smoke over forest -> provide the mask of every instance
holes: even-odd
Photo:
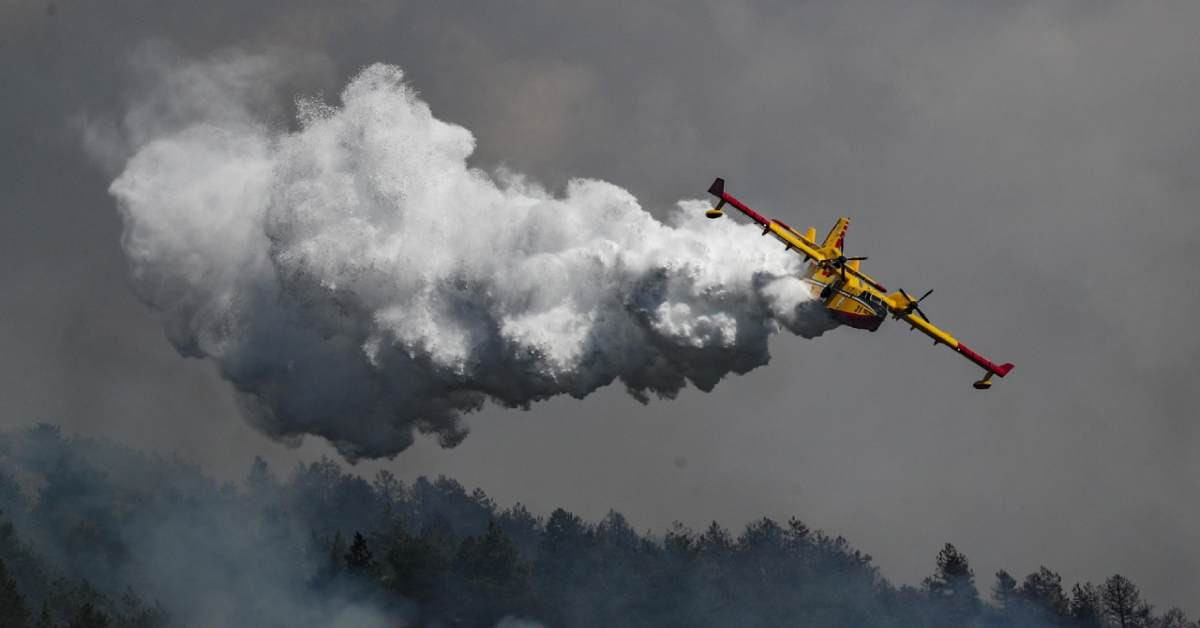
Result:
[[[638,532],[616,511],[593,523],[567,512],[534,513],[519,504],[504,507],[446,477],[403,482],[385,470],[369,479],[347,472],[330,459],[299,465],[281,477],[257,459],[241,487],[219,484],[185,461],[137,452],[112,442],[63,434],[59,428],[46,425],[0,433],[0,626],[141,627],[178,626],[252,627],[501,626],[813,626],[1194,627],[1178,608],[1157,612],[1130,581],[1116,574],[1104,582],[1069,585],[1046,566],[1020,580],[1002,571],[993,577],[973,574],[968,558],[949,544],[929,562],[930,576],[917,586],[895,585],[881,576],[869,557],[842,538],[814,530],[795,517],[785,522],[762,518],[735,532],[715,523],[700,532],[678,525],[666,531]]]
[[[1190,384],[1199,376],[1195,260],[1200,208],[1200,2],[1138,2],[776,2],[361,2],[0,1],[0,356],[3,555],[0,626],[17,625],[407,625],[772,623],[785,614],[811,624],[851,623],[879,610],[877,623],[950,624],[941,601],[961,599],[965,624],[1086,624],[1086,609],[1115,609],[1101,623],[1150,624],[1118,572],[1134,581],[1162,626],[1172,605],[1200,614],[1200,431]],[[756,209],[803,229],[853,217],[849,247],[884,284],[930,297],[932,320],[985,354],[1020,365],[1018,377],[982,396],[969,388],[970,366],[893,323],[875,335],[827,327],[794,290],[795,259],[748,228],[671,209],[719,175]],[[416,512],[437,493],[461,495],[441,474],[490,494],[498,527],[518,549],[512,597],[484,592],[469,557],[489,533],[485,513],[441,536]],[[866,567],[825,568],[814,545],[788,537],[792,514],[873,555]],[[587,572],[554,571],[550,522],[557,506],[580,515],[573,557]],[[381,498],[372,474],[386,467],[404,480],[402,515],[344,514]],[[633,522],[639,550],[615,550],[601,521],[610,506]],[[765,515],[785,531],[760,561],[744,525]],[[953,552],[943,562],[955,591],[925,585],[947,540],[969,557],[970,582]],[[523,541],[504,513],[518,500],[528,505],[536,533]],[[267,460],[265,492],[246,481],[256,453]],[[666,542],[673,518],[695,529],[681,549]],[[816,589],[860,575],[820,607]],[[1125,307],[1113,287],[1123,286],[1153,307]],[[729,526],[727,541],[704,540],[712,519]],[[349,554],[369,577],[347,578]],[[1093,605],[1087,581],[1111,596]]]
[[[466,435],[458,417],[490,400],[516,407],[556,395],[583,396],[618,380],[637,398],[672,397],[688,383],[708,391],[727,373],[743,373],[768,362],[767,337],[781,328],[809,338],[833,326],[797,277],[801,260],[775,247],[763,247],[751,226],[704,221],[701,202],[683,202],[669,225],[652,218],[627,191],[597,180],[573,179],[560,196],[511,171],[488,174],[467,164],[475,143],[469,130],[437,119],[395,66],[372,65],[350,80],[336,104],[300,98],[296,129],[270,119],[254,105],[287,72],[282,59],[231,54],[210,61],[146,70],[153,86],[131,106],[118,134],[131,156],[110,188],[125,221],[123,244],[140,297],[159,311],[170,340],[183,355],[212,359],[242,395],[245,412],[257,427],[276,438],[322,435],[349,458],[391,456],[412,444],[414,431],[434,434],[448,447]],[[101,141],[94,134],[91,145],[107,155],[122,153]]]

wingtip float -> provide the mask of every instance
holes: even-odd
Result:
[[[725,191],[725,181],[717,177],[707,191],[718,199],[717,206],[706,211],[706,217],[714,219],[722,217],[726,206],[734,207],[762,227],[763,235],[772,234],[790,250],[802,256],[810,265],[803,279],[810,286],[813,296],[819,298],[832,315],[845,325],[874,332],[889,314],[896,319],[900,319],[932,339],[936,345],[943,344],[984,369],[985,375],[973,384],[975,389],[984,390],[991,388],[993,376],[1004,377],[1013,369],[1012,363],[996,364],[969,348],[947,332],[932,324],[920,308],[920,302],[931,294],[932,290],[915,299],[902,289],[888,295],[883,285],[860,270],[861,263],[867,257],[847,257],[843,250],[845,234],[850,223],[848,218],[840,218],[823,241],[817,242],[815,229],[810,228],[803,234],[780,221],[765,218]]]

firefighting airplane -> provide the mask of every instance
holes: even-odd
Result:
[[[813,296],[821,299],[832,315],[842,323],[855,328],[875,331],[889,313],[933,339],[935,346],[942,343],[986,370],[984,377],[973,384],[976,389],[984,390],[991,387],[993,375],[1004,377],[1014,368],[1010,363],[998,365],[976,353],[948,333],[932,324],[918,304],[931,294],[931,289],[918,299],[901,290],[888,295],[884,286],[860,270],[860,264],[867,257],[846,257],[843,251],[845,233],[850,222],[848,218],[841,217],[821,244],[817,244],[815,228],[810,228],[802,234],[781,221],[767,219],[724,191],[724,180],[718,177],[707,191],[720,199],[716,207],[707,211],[705,216],[715,219],[724,216],[723,207],[728,204],[741,211],[763,228],[763,235],[772,234],[789,250],[793,250],[811,264],[803,279],[811,288]]]

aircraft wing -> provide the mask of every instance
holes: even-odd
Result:
[[[817,244],[812,240],[779,220],[768,219],[759,214],[731,195],[724,191],[724,182],[723,178],[717,178],[710,187],[708,191],[719,199],[718,205],[710,212],[710,216],[719,216],[723,206],[727,204],[737,209],[760,225],[763,229],[763,235],[771,234],[784,243],[786,248],[804,256],[806,261],[811,259],[817,262],[827,261],[828,257],[821,252]]]
[[[1007,363],[998,365],[972,350],[949,333],[934,325],[913,307],[916,301],[901,290],[885,297],[884,301],[889,309],[896,318],[902,319],[912,327],[934,340],[935,344],[943,344],[986,370],[985,377],[975,383],[975,388],[984,389],[990,387],[992,375],[1003,377],[1014,368],[1013,364]]]

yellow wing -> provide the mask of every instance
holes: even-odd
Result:
[[[794,250],[805,257],[805,261],[812,260],[820,262],[830,259],[817,246],[811,237],[807,237],[779,220],[770,220],[764,227],[764,235],[771,233],[784,244],[787,250]],[[815,230],[809,229],[810,233]]]
[[[935,343],[945,344],[951,348],[956,349],[960,343],[956,338],[933,324],[915,311],[915,300],[901,290],[890,295],[885,296],[883,300],[895,318],[902,319],[913,328],[923,333],[935,341]]]
[[[884,297],[884,302],[895,317],[903,320],[912,327],[934,340],[935,344],[944,344],[986,370],[985,377],[975,383],[975,388],[984,389],[990,387],[993,374],[1003,378],[1014,366],[1010,363],[998,365],[972,350],[949,333],[932,324],[929,320],[916,311],[916,300],[902,290]]]

